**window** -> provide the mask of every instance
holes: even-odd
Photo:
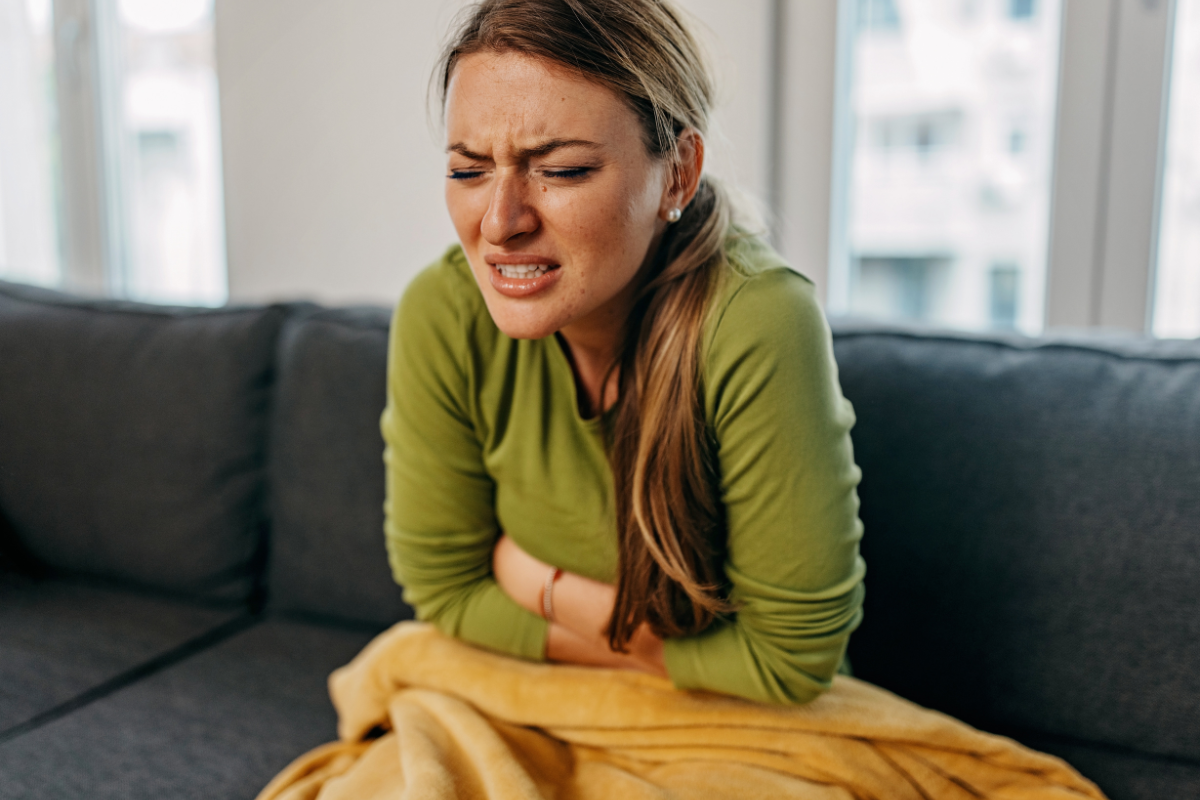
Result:
[[[1036,4],[1035,0],[1007,0],[1009,17],[1013,19],[1028,19],[1034,17],[1036,12]]]
[[[212,0],[119,0],[113,84],[109,88],[115,112],[118,138],[109,170],[122,193],[123,212],[114,223],[124,243],[114,275],[122,294],[139,299],[220,304],[226,295],[218,131],[217,93],[212,30]]]
[[[52,10],[49,0],[24,0],[0,4],[0,54],[3,60],[0,70],[0,278],[46,285],[58,284],[60,277],[60,251],[59,177],[56,141],[54,51],[52,40]]]
[[[1018,317],[1019,280],[1020,272],[1016,264],[999,264],[992,267],[989,277],[990,315],[990,327],[1001,330],[1015,330]]]
[[[0,71],[0,276],[149,301],[219,304],[227,298],[217,96],[212,27],[212,0],[8,0],[0,6],[0,27],[5,65]],[[56,77],[54,64],[66,71]]]
[[[857,14],[859,29],[865,31],[894,31],[900,28],[900,18],[896,6],[896,0],[858,0],[858,10]]]
[[[854,284],[852,313],[857,316],[890,318],[907,321],[926,321],[937,318],[942,312],[940,307],[946,300],[946,281],[952,264],[949,258],[938,256],[886,256],[864,256],[857,258],[852,280]]]
[[[1168,103],[1168,115],[1160,207],[1157,270],[1153,300],[1153,329],[1156,335],[1166,337],[1200,337],[1200,3],[1195,0],[1178,0]]]
[[[1008,150],[1010,154],[1015,156],[1021,154],[1026,150],[1027,142],[1027,135],[1023,128],[1017,127],[1012,127],[1008,134]]]
[[[872,16],[856,25],[845,106],[852,145],[845,149],[848,165],[835,165],[834,174],[846,183],[833,197],[845,197],[845,211],[835,213],[827,306],[830,313],[860,315],[979,330],[997,328],[1037,333],[1043,321],[1059,48],[1059,5],[1046,0],[1046,13],[1016,28],[1002,14],[965,13],[963,4],[907,3],[903,27],[887,38],[864,34],[875,29],[876,4],[859,2],[855,8]],[[1033,16],[1035,4],[1003,1],[1009,16]]]

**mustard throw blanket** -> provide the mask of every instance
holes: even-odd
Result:
[[[524,662],[476,649],[418,623],[401,623],[376,638],[351,663],[332,674],[329,687],[339,715],[339,742],[320,747],[296,760],[263,790],[258,800],[440,800],[444,798],[532,798],[628,800],[680,798],[914,798],[1104,798],[1100,791],[1061,760],[1026,749],[1010,740],[987,734],[853,678],[837,677],[831,690],[804,707],[776,707],[718,695],[676,691],[666,679],[636,673]]]

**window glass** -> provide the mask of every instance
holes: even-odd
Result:
[[[852,143],[843,149],[850,162],[834,174],[845,176],[846,211],[833,217],[846,220],[830,271],[829,312],[974,329],[1013,329],[1035,334],[1042,328],[1060,25],[1060,0],[854,0],[856,20],[848,98],[844,99],[851,119]]]
[[[1009,16],[1015,19],[1029,19],[1035,16],[1036,5],[1035,0],[1008,0],[1008,8]]]
[[[108,56],[113,62],[105,97],[115,130],[116,146],[109,148],[109,174],[116,185],[109,200],[120,207],[110,215],[110,226],[119,228],[120,248],[110,256],[117,262],[114,282],[124,296],[151,301],[220,304],[227,296],[219,138],[219,128],[211,0],[116,0],[117,14],[109,20],[116,45]]]
[[[49,285],[57,284],[60,276],[58,194],[58,166],[56,142],[54,52],[52,41],[52,8],[50,0],[6,0],[0,3],[0,278]]]
[[[1200,0],[1178,0],[1176,13],[1160,215],[1160,226],[1154,299],[1153,332],[1163,337],[1200,337]]]

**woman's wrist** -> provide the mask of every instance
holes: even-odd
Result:
[[[555,582],[562,576],[563,572],[562,568],[552,567],[548,570],[539,598],[538,608],[543,618],[554,624],[555,620],[553,596]]]

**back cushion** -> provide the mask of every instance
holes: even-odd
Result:
[[[273,520],[268,575],[268,605],[274,610],[319,615],[383,626],[412,616],[392,578],[385,550],[383,528],[384,471],[379,421],[386,399],[386,368],[389,312],[378,307],[319,311],[290,320],[282,336],[279,357],[280,370],[270,447],[270,494]]]
[[[850,643],[856,675],[988,729],[1041,732],[1200,760],[1200,388],[1200,344],[1132,341],[1114,346],[977,339],[842,328],[834,339],[843,388],[859,415],[852,439],[864,475],[860,490],[868,571],[865,621]]]
[[[260,539],[266,426],[276,341],[285,313],[282,308],[184,309],[107,301],[83,301],[58,293],[0,282],[0,508],[20,545],[44,564],[59,570],[125,580],[152,587],[201,595],[245,598],[251,586],[250,565]]]

